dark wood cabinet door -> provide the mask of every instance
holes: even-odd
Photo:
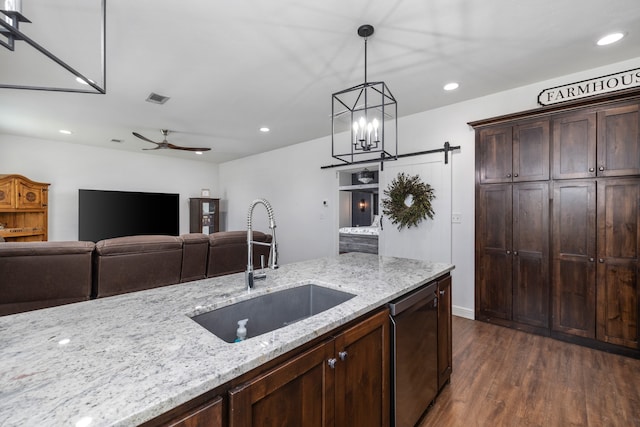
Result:
[[[479,131],[476,149],[479,162],[479,179],[481,183],[492,183],[511,182],[513,170],[512,153],[512,126],[483,129]]]
[[[552,293],[552,330],[589,338],[595,338],[595,290],[596,222],[596,200],[595,183],[591,181],[565,181],[554,183],[553,210],[553,242],[552,246],[553,268]]]
[[[520,124],[513,128],[513,182],[532,181],[541,181],[549,179],[549,120],[542,120],[533,122]]]
[[[335,337],[335,353],[337,357],[335,377],[335,426],[340,427],[364,426],[373,427],[390,426],[390,323],[388,310],[384,310]]]
[[[223,420],[222,416],[223,412],[223,398],[219,396],[188,413],[169,423],[167,425],[171,427],[223,427]]]
[[[598,125],[597,160],[598,176],[615,176],[636,175],[640,174],[640,103],[610,108],[598,112]]]
[[[477,214],[476,222],[476,317],[486,320],[492,318],[511,320],[512,310],[512,184],[498,184],[494,185],[484,185],[479,187],[476,209]]]
[[[334,425],[334,370],[328,366],[327,360],[334,357],[333,341],[329,341],[295,357],[272,370],[229,392],[229,427],[271,426],[286,427],[313,426],[317,427]]]
[[[596,177],[596,112],[579,112],[560,116],[553,119],[553,178],[558,179],[567,179]]]
[[[452,302],[451,289],[452,281],[451,276],[438,281],[438,331],[437,335],[438,347],[438,389],[440,389],[449,381],[452,371]]]
[[[600,180],[597,185],[598,193],[597,221],[598,225],[597,307],[597,339],[607,342],[636,349],[639,342],[640,283],[638,277],[638,258],[640,251],[640,178],[628,179]]]
[[[549,184],[545,182],[513,184],[513,296],[513,320],[533,326],[548,327],[549,321]]]

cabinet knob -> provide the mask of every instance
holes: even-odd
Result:
[[[598,170],[600,171],[604,171],[605,169],[603,165],[602,165],[600,166],[599,166]]]
[[[327,360],[328,366],[333,369],[335,369],[335,365],[337,361],[337,359],[335,358],[331,358]]]
[[[594,262],[594,258],[590,257],[592,258],[589,258],[590,263],[591,262]]]
[[[511,253],[510,249],[509,251],[508,249],[506,252],[507,255],[510,255]]]
[[[596,170],[592,167],[590,167],[589,170],[589,172],[593,172]]]
[[[599,258],[599,263],[603,263],[606,261],[602,258]]]
[[[440,295],[444,295],[445,294],[445,290],[441,290],[439,291]]]
[[[340,351],[338,354],[340,360],[345,361],[348,355],[347,351]]]
[[[515,173],[514,176],[515,177],[517,178],[519,175],[518,173]]]
[[[508,178],[511,178],[511,173],[509,173],[505,176]]]
[[[518,256],[518,251],[514,251],[513,254],[514,256]]]

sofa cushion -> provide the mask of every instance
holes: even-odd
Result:
[[[93,242],[8,242],[0,243],[0,315],[4,315],[81,301],[88,300],[91,292],[92,273],[91,266],[92,253],[95,246]]]
[[[212,277],[245,271],[247,266],[247,231],[227,231],[211,234],[209,237],[209,260],[207,268],[207,277]],[[269,246],[253,244],[253,264],[256,269],[260,267],[260,257],[264,256],[266,265],[270,248]],[[253,230],[253,240],[259,242],[270,243],[272,239],[272,235]]]
[[[138,235],[108,239],[97,242],[94,258],[93,297],[103,297],[179,283],[182,261],[182,239],[176,236]]]

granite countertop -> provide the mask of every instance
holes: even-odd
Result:
[[[364,254],[352,253],[338,256],[289,264],[267,272],[267,279],[258,281],[251,292],[246,291],[243,273],[208,279],[30,312],[0,317],[0,426],[130,426],[149,420],[264,363],[348,322],[452,270],[453,265]],[[357,296],[324,312],[265,335],[234,344],[226,343],[190,319],[195,315],[258,295],[310,283],[351,292]]]

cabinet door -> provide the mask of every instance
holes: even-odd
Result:
[[[595,338],[595,282],[596,226],[596,204],[595,183],[591,181],[567,181],[555,183],[553,201],[553,237],[552,330],[590,338]]]
[[[223,427],[223,422],[222,416],[223,408],[223,402],[222,398],[218,396],[211,401],[205,404],[169,423],[167,425],[171,427]]]
[[[598,220],[597,315],[597,339],[611,343],[632,348],[638,348],[639,329],[640,291],[638,276],[638,258],[640,251],[640,179],[617,179],[598,181]]]
[[[533,326],[548,327],[549,321],[549,214],[549,186],[547,182],[514,184],[513,191],[513,320]]]
[[[639,104],[630,105],[611,108],[598,112],[598,133],[597,152],[598,176],[615,176],[636,175],[640,174],[640,117]]]
[[[390,422],[390,336],[389,313],[387,309],[386,309],[335,337],[335,349],[338,360],[336,364],[335,394],[336,426],[341,427],[364,426],[370,427],[383,426],[389,426]]]
[[[476,226],[476,315],[483,319],[496,318],[511,320],[512,308],[512,185],[508,184],[480,185],[476,208],[477,215]]]
[[[521,124],[514,127],[513,132],[513,182],[530,181],[540,181],[549,179],[549,119],[539,121]]]
[[[10,209],[15,207],[14,194],[14,184],[12,180],[7,180],[0,183],[0,209]]]
[[[438,389],[440,389],[449,381],[452,370],[452,301],[451,290],[452,280],[450,276],[438,282],[438,330],[437,336],[438,348]]]
[[[17,204],[17,209],[41,209],[46,206],[45,194],[46,190],[41,186],[31,184],[21,180],[17,180],[17,189],[18,193]]]
[[[513,169],[512,160],[512,126],[483,129],[479,131],[478,138],[476,145],[476,150],[479,161],[479,178],[481,183],[492,183],[511,182]]]
[[[596,116],[595,112],[586,113],[580,112],[553,118],[553,178],[558,179],[564,179],[587,178],[596,176]]]
[[[230,427],[269,426],[289,427],[310,426],[334,426],[334,371],[328,365],[327,360],[333,357],[333,340],[320,345],[288,361],[274,369],[229,392],[230,411],[229,416]]]

